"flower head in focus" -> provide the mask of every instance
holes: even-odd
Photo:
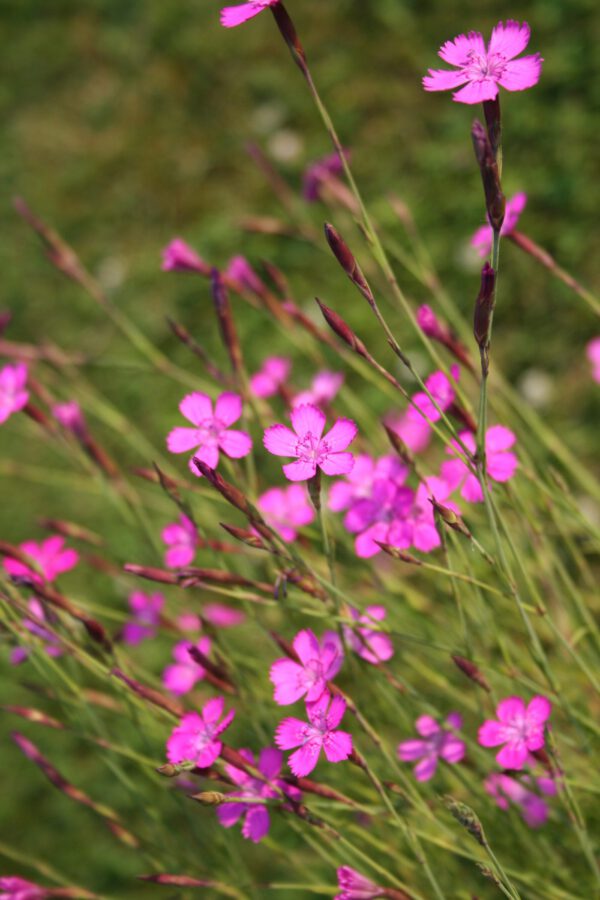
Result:
[[[14,365],[7,365],[0,370],[0,424],[4,423],[11,415],[23,409],[29,400],[29,394],[25,387],[27,381],[28,371],[26,363],[18,363]]]
[[[216,400],[214,411],[212,401],[208,395],[197,392],[184,396],[179,406],[180,412],[194,427],[176,427],[167,436],[167,447],[171,453],[183,453],[195,449],[194,455],[214,470],[218,466],[220,450],[232,458],[240,458],[249,454],[252,448],[252,438],[245,432],[228,427],[238,420],[242,414],[242,399],[238,394],[227,392],[221,394]],[[189,467],[193,473],[200,477],[200,474],[194,465],[192,456]]]
[[[302,481],[312,479],[319,468],[327,475],[343,475],[350,472],[354,463],[352,454],[344,451],[357,435],[357,427],[353,421],[346,419],[338,419],[328,433],[323,436],[326,420],[325,414],[314,405],[303,405],[292,410],[291,417],[293,431],[286,426],[277,424],[267,428],[264,434],[264,445],[269,452],[278,456],[296,457],[296,461],[283,466],[284,475],[291,481]]]
[[[403,761],[412,761],[419,760],[414,769],[415,778],[419,781],[428,781],[435,775],[440,758],[450,764],[456,764],[462,760],[465,754],[465,743],[454,734],[454,730],[459,730],[462,726],[462,718],[457,712],[453,712],[448,715],[445,723],[451,729],[442,727],[431,716],[423,715],[414,723],[421,738],[406,741],[399,744],[397,750],[399,759]]]
[[[177,764],[187,761],[193,762],[197,767],[204,768],[211,766],[218,757],[222,748],[222,743],[219,739],[219,735],[230,725],[235,715],[235,710],[230,710],[223,718],[224,706],[224,700],[221,696],[210,700],[206,703],[200,713],[193,712],[185,714],[178,725],[172,732],[167,742],[167,758],[170,763]]]
[[[522,769],[527,762],[530,751],[540,750],[545,744],[545,724],[549,717],[552,709],[550,701],[545,696],[535,696],[526,707],[521,697],[512,696],[501,701],[496,708],[497,720],[486,720],[479,729],[478,738],[479,744],[484,747],[495,747],[504,745],[496,756],[496,760],[502,768],[518,770]]]
[[[306,776],[315,768],[322,749],[329,762],[335,763],[345,760],[351,755],[353,747],[351,735],[346,732],[336,730],[342,719],[346,709],[346,703],[341,696],[332,697],[325,691],[316,702],[307,704],[308,722],[293,718],[288,718],[280,722],[276,730],[275,743],[282,750],[298,748],[289,758],[288,763],[294,775],[298,777]]]

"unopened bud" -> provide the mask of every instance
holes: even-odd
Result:
[[[219,806],[227,801],[226,795],[222,793],[214,791],[207,791],[196,794],[190,795],[191,799],[196,801],[205,806]]]
[[[372,292],[363,274],[361,269],[352,252],[335,228],[327,222],[324,227],[325,235],[328,243],[334,255],[349,278],[356,286],[368,302],[373,306],[374,300]]]
[[[482,351],[488,346],[490,326],[494,309],[495,295],[495,285],[496,273],[492,266],[486,261],[481,272],[481,283],[479,292],[476,300],[474,314],[474,336],[477,343]]]
[[[412,466],[414,462],[413,454],[397,432],[390,426],[384,423],[385,430],[391,445],[403,462],[408,466]]]
[[[465,804],[456,800],[450,796],[444,797],[444,803],[452,815],[482,846],[486,846],[486,840],[481,822],[473,810]]]
[[[224,523],[220,523],[221,527],[228,532],[231,536],[254,549],[265,550],[269,549],[259,535],[253,532]]]
[[[475,120],[472,127],[472,137],[475,154],[481,173],[487,212],[490,224],[495,232],[499,232],[504,221],[505,209],[505,198],[502,190],[497,162],[485,128],[479,120]]]
[[[364,344],[341,317],[333,310],[317,299],[319,307],[329,327],[353,350],[359,355],[368,358],[368,353]]]
[[[471,680],[488,692],[491,690],[488,682],[480,670],[474,663],[467,659],[457,655],[452,655],[452,659],[456,666]]]
[[[473,537],[472,536],[469,530],[460,516],[449,508],[442,505],[432,498],[429,498],[435,511],[440,517],[451,529],[460,533],[469,538]]]
[[[306,56],[293,23],[282,2],[277,2],[269,7],[270,8],[280,32],[286,43],[291,53],[293,59],[302,72],[305,77],[308,77],[308,71],[306,63]]]
[[[398,559],[408,564],[419,566],[423,565],[422,561],[411,554],[390,544],[378,541],[374,541],[382,550],[385,553],[393,558]]]
[[[203,461],[195,456],[192,461],[198,470],[211,484],[228,502],[247,516],[251,515],[250,506],[243,493],[233,485],[225,480],[218,472],[210,467]]]

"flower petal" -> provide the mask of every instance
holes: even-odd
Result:
[[[297,634],[293,642],[293,646],[295,651],[303,665],[307,665],[310,661],[319,657],[320,653],[319,642],[311,629],[304,629]]]
[[[331,452],[337,452],[345,450],[354,439],[358,431],[357,425],[352,420],[341,418],[336,421],[324,438]]]
[[[517,696],[512,696],[502,700],[497,706],[496,713],[500,722],[508,724],[512,723],[516,719],[521,719],[525,717],[525,705],[522,699]]]
[[[215,416],[226,428],[238,420],[242,413],[242,400],[239,394],[228,392],[224,392],[218,397],[215,407]]]
[[[275,734],[275,742],[278,748],[282,750],[286,750],[294,748],[302,744],[313,730],[311,726],[305,722],[293,717],[289,717],[281,721],[278,725]]]
[[[541,68],[543,60],[539,54],[527,56],[517,60],[513,60],[507,63],[499,80],[500,85],[507,90],[512,91],[520,91],[534,86],[539,80],[541,72]]]
[[[337,731],[327,734],[323,743],[323,750],[328,761],[333,763],[342,761],[346,759],[351,755],[353,747],[352,738],[350,734],[343,731]]]
[[[242,829],[242,836],[256,843],[257,843],[268,833],[270,825],[269,813],[266,807],[260,806],[255,806],[250,808],[245,819]]]
[[[195,425],[198,425],[205,420],[213,418],[212,402],[209,396],[203,393],[195,392],[185,396],[179,405],[179,409],[183,416]]]
[[[333,697],[327,716],[327,727],[330,729],[335,729],[340,723],[346,711],[346,701],[341,696],[337,695]]]
[[[267,428],[264,433],[263,442],[266,449],[274,455],[288,457],[293,457],[297,455],[298,436],[287,427],[281,424],[277,424]]]
[[[496,756],[496,760],[501,767],[506,769],[519,770],[523,768],[528,758],[528,749],[524,742],[519,743],[508,743]]]
[[[228,430],[221,433],[219,440],[219,445],[223,452],[231,458],[240,458],[246,456],[251,452],[253,443],[250,435],[243,431],[233,430]]]
[[[293,774],[298,777],[302,777],[307,775],[316,767],[322,744],[321,736],[315,736],[292,754],[289,758],[288,763]]]
[[[275,688],[274,695],[275,702],[281,705],[288,705],[294,703],[306,693],[307,685],[303,677],[303,668],[293,661],[285,659],[281,659],[274,662],[270,670],[269,677]]]
[[[172,453],[180,453],[187,452],[199,446],[201,438],[197,429],[184,427],[176,427],[167,435],[167,448]]]
[[[294,408],[291,413],[291,420],[293,429],[300,438],[304,438],[310,432],[315,439],[321,439],[326,422],[326,416],[317,406],[306,404]]]
[[[217,697],[209,700],[204,706],[202,712],[202,718],[206,724],[212,724],[218,721],[223,713],[224,707],[224,697]]]
[[[426,756],[415,766],[414,771],[415,778],[419,781],[425,781],[429,780],[434,776],[437,769],[438,762],[438,758],[435,753],[431,753]]]
[[[298,460],[283,466],[283,472],[289,480],[295,482],[308,480],[314,476],[316,472],[316,464],[301,460]]]
[[[486,53],[484,40],[481,33],[471,31],[466,35],[463,34],[459,35],[453,40],[445,42],[439,50],[438,55],[447,63],[460,67],[467,65],[470,61],[472,53],[484,57]]]
[[[416,739],[412,739],[400,743],[397,748],[397,754],[400,760],[405,761],[411,761],[422,758],[428,751],[428,745],[426,741]]]
[[[464,84],[468,81],[468,76],[460,69],[455,70],[437,69],[428,69],[429,74],[422,79],[422,84],[425,90],[430,91],[437,91],[452,90]]]
[[[535,696],[528,705],[526,714],[528,722],[544,723],[550,716],[552,709],[551,703],[545,696]]]
[[[508,60],[512,59],[523,51],[529,42],[530,36],[530,30],[529,26],[525,21],[522,25],[516,21],[512,20],[507,20],[506,24],[500,22],[493,28],[488,47],[488,54],[499,54]]]
[[[479,81],[471,82],[467,84],[453,95],[453,101],[472,105],[489,100],[494,100],[498,93],[498,88],[495,80],[490,78],[486,78]]]
[[[272,747],[266,747],[261,751],[259,761],[258,767],[261,773],[268,779],[272,780],[278,775],[281,769],[283,760],[281,751]]]
[[[265,8],[263,4],[260,5],[254,2],[247,2],[247,3],[235,6],[226,7],[221,10],[220,15],[220,21],[223,26],[229,28],[237,26],[257,15]]]
[[[349,452],[335,452],[327,455],[325,459],[318,465],[324,473],[331,476],[338,475],[345,475],[351,473],[354,463],[354,456]]]
[[[213,444],[208,444],[198,448],[195,455],[199,459],[212,469],[214,469],[218,466],[219,458],[219,449],[217,445]],[[200,474],[193,463],[191,465],[191,470],[197,474]]]
[[[499,722],[492,720],[486,720],[480,727],[478,733],[478,741],[481,746],[486,747],[493,747],[498,746],[506,741],[506,731],[504,726]]]
[[[490,454],[506,450],[513,446],[516,441],[516,435],[507,427],[500,425],[496,425],[489,428],[486,433],[486,454]]]

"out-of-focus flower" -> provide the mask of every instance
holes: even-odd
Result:
[[[158,593],[148,595],[140,591],[135,591],[129,596],[128,601],[132,614],[132,620],[126,623],[122,633],[123,641],[131,646],[136,645],[147,639],[155,636],[159,622],[161,612],[165,602],[162,594]]]
[[[7,365],[0,370],[0,424],[4,423],[10,416],[24,408],[29,400],[29,394],[25,387],[27,381],[28,371],[26,363],[18,363],[14,365]]]
[[[506,202],[505,214],[502,226],[500,232],[502,236],[508,235],[514,231],[527,202],[527,193],[521,192],[515,195]],[[470,244],[475,247],[482,258],[489,256],[491,252],[493,240],[493,228],[488,224],[480,227],[471,237]]]
[[[431,435],[431,423],[436,422],[440,419],[441,415],[438,409],[444,412],[451,406],[455,398],[455,390],[452,381],[441,371],[435,371],[425,381],[425,385],[433,400],[424,392],[417,392],[412,398],[412,403],[399,419],[388,419],[388,425],[404,442],[410,451],[417,453],[422,452],[429,443]],[[458,366],[453,366],[451,371],[454,381],[458,381],[460,371]]]
[[[496,708],[497,720],[486,720],[479,729],[478,740],[481,746],[490,747],[504,745],[496,756],[496,760],[503,768],[519,770],[524,767],[530,752],[541,749],[545,742],[545,724],[549,717],[552,709],[550,701],[545,696],[535,696],[526,707],[521,697],[512,696],[501,701]]]
[[[163,252],[162,271],[193,272],[206,275],[210,272],[210,268],[193,249],[193,248],[180,238],[175,238],[164,248]]]
[[[337,675],[343,662],[343,651],[339,644],[339,636],[326,633],[320,644],[311,629],[305,629],[297,634],[292,644],[300,662],[284,658],[275,661],[270,670],[270,679],[275,688],[274,699],[279,705],[288,705],[305,696],[307,702],[317,701],[326,689],[327,683]]]
[[[325,691],[315,703],[307,704],[308,723],[295,718],[288,718],[279,723],[276,731],[275,742],[282,751],[299,747],[288,759],[288,763],[294,775],[302,777],[307,775],[315,768],[322,748],[328,761],[335,763],[345,760],[351,755],[353,747],[351,734],[336,730],[342,719],[346,709],[346,702],[339,696],[332,697]]]
[[[279,533],[286,542],[293,542],[297,536],[298,528],[311,523],[315,517],[315,511],[309,500],[305,487],[299,484],[292,484],[284,488],[271,488],[258,498],[257,505],[263,514],[266,522]]]
[[[87,425],[82,411],[77,401],[72,400],[52,406],[52,413],[57,421],[67,430],[71,432],[78,437],[82,437],[86,435],[87,431]]]
[[[43,579],[50,582],[77,565],[79,558],[78,552],[71,548],[65,548],[65,539],[60,536],[51,536],[39,544],[33,541],[28,541],[19,545],[19,549],[29,556],[37,565],[42,574]],[[29,567],[17,560],[8,557],[4,559],[5,570],[13,577],[25,577],[36,583],[40,583],[42,579]]]
[[[227,392],[223,393],[217,398],[214,410],[210,396],[196,392],[185,396],[179,405],[180,413],[196,427],[176,427],[167,436],[167,447],[171,453],[183,453],[195,449],[195,455],[213,470],[218,466],[220,450],[232,458],[240,458],[249,454],[252,448],[252,439],[246,432],[232,429],[228,427],[238,420],[242,413],[242,399],[238,394]],[[201,476],[191,460],[190,468],[194,475]]]
[[[359,501],[369,499],[376,481],[381,480],[392,480],[400,484],[404,482],[408,474],[408,468],[395,455],[388,455],[375,459],[365,454],[360,454],[355,457],[355,464],[350,473],[342,480],[337,481],[332,484],[329,491],[328,502],[329,508],[336,512],[352,508]]]
[[[0,900],[48,900],[51,896],[55,896],[54,892],[21,878],[17,876],[0,876]]]
[[[172,652],[175,663],[166,667],[162,675],[163,684],[172,694],[181,695],[189,692],[197,682],[203,679],[205,675],[205,669],[191,657],[189,650],[195,646],[203,655],[208,656],[211,648],[211,641],[209,637],[203,636],[195,643],[186,640],[178,643],[173,647]]]
[[[597,337],[589,342],[586,349],[587,356],[592,366],[592,377],[596,382],[600,383],[600,337]]]
[[[362,658],[368,662],[376,665],[392,658],[394,651],[392,641],[388,635],[376,630],[376,623],[384,621],[387,614],[385,607],[378,605],[371,605],[366,607],[363,615],[354,607],[349,608],[350,616],[358,623],[359,627],[354,629],[349,626],[344,626],[344,634],[349,647]]]
[[[240,284],[245,289],[258,294],[262,292],[264,287],[260,279],[246,258],[240,255],[231,258],[224,274],[224,275]]]
[[[226,628],[233,627],[241,623],[246,619],[245,614],[241,611],[220,603],[208,603],[203,606],[202,612],[205,619],[214,625],[220,628]]]
[[[309,202],[315,202],[320,199],[322,187],[329,179],[339,177],[343,171],[343,164],[339,154],[335,152],[313,162],[306,168],[303,178],[303,196]],[[344,149],[344,157],[349,161],[350,152]]]
[[[545,778],[532,779],[527,776],[521,780],[502,773],[493,773],[485,779],[484,787],[488,794],[493,797],[499,807],[504,810],[508,809],[511,802],[520,807],[522,816],[526,824],[532,828],[540,828],[546,823],[549,813],[548,803],[532,789],[536,784],[541,793],[548,795],[554,795],[558,789],[553,779]]]
[[[341,892],[335,896],[334,900],[374,900],[385,895],[384,889],[378,886],[355,870],[348,866],[342,866],[337,869],[338,886]]]
[[[44,643],[44,649],[47,654],[52,657],[57,657],[61,655],[63,651],[60,641],[37,621],[28,618],[24,618],[22,623],[24,628],[41,639]],[[48,616],[41,602],[35,598],[31,598],[27,604],[29,610],[36,620],[48,621]],[[11,665],[19,665],[27,659],[30,653],[30,647],[18,646],[11,651],[10,658]]]
[[[425,715],[416,720],[416,730],[422,738],[405,741],[399,744],[397,750],[399,759],[403,761],[410,761],[419,760],[414,769],[415,778],[420,781],[430,780],[435,774],[440,759],[454,765],[463,759],[465,752],[465,743],[456,736],[453,731],[442,727],[431,716]],[[457,712],[452,712],[447,716],[445,724],[456,731],[462,727],[462,718]]]
[[[298,394],[293,398],[292,403],[293,408],[308,404],[316,406],[325,406],[333,401],[342,386],[344,379],[343,374],[327,371],[318,372],[313,380],[309,389]]]
[[[440,323],[431,307],[427,305],[421,305],[417,312],[417,323],[424,334],[437,340],[444,340],[447,335],[447,331]]]
[[[267,428],[264,434],[264,444],[267,450],[277,456],[296,457],[296,461],[283,466],[284,475],[291,481],[301,481],[313,478],[319,468],[327,475],[343,475],[350,472],[355,462],[350,452],[343,452],[354,439],[357,433],[357,427],[353,421],[346,419],[338,419],[328,433],[323,437],[326,418],[323,412],[313,405],[303,405],[292,410],[291,420],[294,431],[283,425],[277,424]]]
[[[288,358],[282,357],[270,357],[265,359],[260,370],[253,375],[250,379],[250,387],[254,396],[261,398],[267,398],[276,394],[281,386],[285,384],[291,369],[291,362]]]
[[[231,710],[222,718],[224,710],[224,698],[218,697],[208,701],[204,706],[201,713],[190,712],[184,715],[179,724],[172,732],[167,742],[167,760],[175,765],[189,760],[200,768],[206,768],[212,765],[221,752],[222,746],[219,736],[231,723],[235,715],[235,711]]]
[[[239,25],[257,15],[265,9],[276,4],[280,0],[247,0],[247,2],[234,6],[225,7],[221,10],[220,19],[222,25],[226,27],[234,27]]]
[[[500,425],[489,427],[486,433],[485,443],[486,451],[486,467],[488,476],[493,480],[501,483],[511,480],[519,464],[516,455],[510,451],[516,440],[515,434],[509,429]],[[461,495],[467,502],[482,502],[483,495],[479,481],[462,459],[456,458],[442,463],[440,470],[441,477],[448,485],[450,493],[460,488]],[[464,445],[472,454],[476,451],[475,437],[466,430],[458,435]],[[457,451],[461,452],[458,444],[453,441],[447,451],[456,457]]]
[[[170,523],[162,530],[161,537],[167,548],[165,555],[165,566],[174,569],[187,566],[191,563],[195,555],[198,544],[198,533],[194,524],[186,515],[181,514],[178,522]]]

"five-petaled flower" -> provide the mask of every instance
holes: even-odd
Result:
[[[357,427],[353,421],[346,419],[338,419],[328,433],[323,436],[326,421],[326,417],[322,411],[313,405],[304,405],[291,410],[291,420],[294,431],[281,424],[276,424],[267,428],[264,434],[264,444],[267,450],[277,456],[296,457],[296,461],[283,466],[284,475],[291,481],[301,481],[313,478],[319,467],[326,475],[344,475],[350,472],[354,463],[352,453],[344,452],[357,435]]]
[[[538,82],[543,61],[539,53],[515,59],[528,45],[530,37],[530,29],[527,23],[520,24],[510,19],[504,25],[501,21],[494,27],[487,49],[482,34],[470,31],[467,35],[462,34],[442,45],[438,53],[443,61],[456,67],[456,70],[430,69],[428,75],[423,78],[423,85],[426,91],[452,90],[463,85],[453,96],[454,101],[472,104],[496,99],[500,86],[509,91],[519,91],[532,87]]]
[[[492,747],[504,745],[496,756],[496,760],[502,768],[518,770],[523,768],[530,752],[541,749],[545,744],[544,729],[552,709],[550,701],[545,696],[535,696],[526,707],[522,698],[514,696],[501,700],[496,709],[497,720],[486,720],[479,729],[478,740],[481,746]]]
[[[415,722],[416,730],[422,738],[405,741],[399,744],[397,749],[399,760],[408,761],[420,760],[414,768],[415,778],[419,781],[427,781],[433,777],[437,769],[439,758],[451,764],[456,764],[463,759],[465,752],[465,744],[453,731],[442,727],[431,716],[423,715]],[[457,712],[452,712],[447,717],[445,723],[450,729],[459,730],[462,726],[462,718]]]
[[[165,565],[169,568],[178,568],[188,566],[194,558],[199,541],[197,530],[195,525],[185,514],[181,514],[178,522],[169,523],[162,531],[160,536],[167,547],[165,554]]]
[[[517,455],[509,451],[516,441],[515,433],[500,424],[487,429],[485,440],[487,474],[493,480],[500,483],[507,482],[513,477],[518,465]],[[471,472],[465,461],[459,457],[442,463],[440,470],[441,478],[447,485],[450,493],[460,488],[461,495],[466,501],[474,503],[483,501],[483,495],[480,484],[475,474]],[[476,440],[470,432],[462,432],[459,436],[464,446],[473,454],[476,450]],[[455,456],[460,447],[456,442],[452,441],[448,452]]]
[[[234,27],[254,17],[267,8],[277,4],[280,0],[246,0],[248,1],[239,5],[226,7],[221,10],[220,19],[222,25],[226,27]]]
[[[384,889],[378,886],[370,880],[355,870],[348,866],[342,866],[337,869],[338,886],[341,892],[335,896],[334,900],[374,900],[385,895]]]
[[[133,618],[123,626],[122,637],[125,644],[136,645],[155,635],[164,603],[164,596],[159,593],[148,595],[140,591],[135,591],[129,596],[128,601]]]
[[[521,192],[516,194],[506,202],[505,214],[500,232],[501,236],[509,235],[514,231],[527,202],[527,193]],[[470,244],[476,249],[482,258],[489,256],[491,252],[493,240],[493,230],[490,224],[481,226],[471,237]]]
[[[0,370],[0,425],[4,422],[14,413],[19,411],[25,407],[30,396],[25,388],[27,380],[28,370],[25,363],[18,363],[14,365],[7,365]]]
[[[324,692],[316,702],[307,704],[308,723],[291,717],[280,722],[276,730],[275,742],[280,749],[287,750],[299,747],[287,760],[292,773],[298,777],[306,776],[315,768],[322,748],[328,761],[335,763],[345,760],[351,755],[353,747],[351,734],[336,730],[342,719],[346,709],[346,701],[340,696],[331,697],[328,692]]]
[[[377,630],[377,623],[385,620],[387,613],[385,607],[378,605],[371,605],[366,607],[363,615],[354,607],[349,608],[350,617],[357,623],[357,627],[353,628],[345,625],[343,629],[348,646],[363,659],[371,664],[376,665],[392,658],[394,651],[392,641],[388,635]]]
[[[311,523],[315,517],[315,511],[309,501],[306,489],[302,484],[292,484],[284,488],[271,488],[259,497],[257,505],[263,514],[266,522],[279,533],[284,541],[291,542],[296,539],[298,528]]]
[[[214,470],[218,466],[220,450],[233,459],[246,456],[252,450],[252,439],[246,432],[233,429],[229,427],[240,418],[242,411],[242,399],[238,394],[227,392],[223,393],[217,398],[214,410],[210,397],[204,393],[195,392],[184,397],[179,406],[180,413],[196,427],[176,427],[167,436],[167,447],[171,453],[183,453],[195,449],[194,455]],[[192,456],[189,467],[193,473],[200,477],[200,473],[194,465]]]
[[[231,723],[235,715],[235,711],[231,710],[222,718],[224,710],[224,698],[218,697],[210,700],[206,703],[200,713],[193,712],[185,714],[182,718],[179,725],[173,730],[167,742],[167,758],[170,763],[177,764],[189,761],[201,768],[206,768],[212,765],[221,752],[222,746],[219,736]]]
[[[293,648],[300,662],[285,658],[276,660],[271,667],[270,679],[275,687],[274,698],[279,705],[290,705],[305,695],[307,703],[317,701],[326,689],[327,683],[337,675],[343,662],[343,651],[337,634],[326,632],[320,644],[311,629],[305,629],[297,634],[293,642]]]
[[[203,679],[205,675],[205,670],[199,663],[195,661],[190,653],[190,649],[195,647],[205,656],[209,655],[211,648],[211,641],[209,637],[203,635],[196,644],[189,641],[183,641],[176,644],[172,650],[172,655],[176,662],[165,668],[162,677],[163,683],[172,694],[181,695],[189,692],[197,682]]]
[[[39,544],[33,541],[28,541],[19,545],[19,549],[35,562],[44,579],[50,582],[55,580],[59,575],[68,571],[77,565],[79,558],[78,553],[73,549],[64,547],[65,542],[63,537],[57,536],[51,536]],[[41,577],[25,564],[15,559],[8,557],[4,559],[4,566],[9,575],[14,578],[26,578],[35,583],[41,583]]]

